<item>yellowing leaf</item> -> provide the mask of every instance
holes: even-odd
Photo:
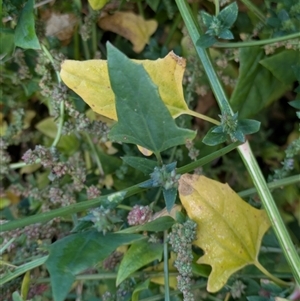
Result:
[[[109,1],[107,0],[88,0],[89,3],[93,10],[99,10],[105,6],[105,4]]]
[[[202,248],[205,254],[198,261],[198,263],[211,265],[212,270],[208,280],[207,290],[210,292],[215,292],[221,289],[226,283],[229,277],[235,272],[245,266],[251,264],[259,265],[257,258],[262,238],[264,234],[270,226],[266,213],[262,210],[255,209],[241,199],[229,186],[210,179],[203,176],[184,174],[179,181],[179,193],[182,204],[186,210],[189,217],[197,223],[197,240],[193,243]]]
[[[133,50],[137,53],[141,52],[149,41],[150,36],[156,31],[157,27],[157,20],[144,20],[144,18],[131,12],[122,12],[118,11],[111,15],[107,15],[103,17],[98,21],[98,25],[105,31],[111,31],[129,40],[133,45]]]
[[[91,108],[95,112],[113,120],[117,120],[115,105],[115,97],[110,85],[107,63],[107,60],[95,60],[79,61],[67,60],[62,64],[60,74],[62,79],[67,86],[79,95]],[[158,86],[159,92],[162,99],[173,117],[175,118],[182,114],[186,114],[190,113],[183,96],[182,81],[186,63],[184,59],[171,52],[164,58],[155,60],[133,60],[137,63],[142,64],[154,83]]]

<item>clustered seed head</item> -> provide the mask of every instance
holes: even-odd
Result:
[[[120,263],[123,256],[123,253],[121,252],[115,251],[101,263],[104,269],[109,271],[113,271],[116,266]]]
[[[152,218],[153,212],[149,206],[147,206],[135,205],[129,213],[127,217],[128,223],[128,224],[132,226],[145,224],[147,222]]]
[[[194,301],[194,297],[190,289],[191,285],[192,269],[192,262],[193,258],[192,249],[192,243],[196,238],[196,229],[197,225],[193,220],[188,220],[183,224],[175,224],[172,228],[172,230],[168,237],[170,243],[174,251],[177,255],[174,265],[177,269],[180,275],[177,277],[178,285],[178,289],[183,293],[184,301]]]
[[[246,292],[244,291],[247,286],[242,282],[243,281],[238,280],[236,281],[235,281],[231,288],[231,294],[234,299],[241,298],[242,294],[243,294]]]

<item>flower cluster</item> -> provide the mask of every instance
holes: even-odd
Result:
[[[191,285],[192,269],[192,262],[193,258],[192,249],[192,243],[196,238],[196,230],[197,224],[191,220],[187,220],[183,225],[178,223],[173,226],[171,232],[168,237],[170,243],[173,249],[173,251],[177,254],[177,258],[174,264],[174,266],[178,269],[179,275],[177,278],[178,284],[178,289],[183,293],[184,301],[194,301],[194,297],[190,289]]]
[[[8,143],[2,138],[0,138],[0,180],[2,180],[9,170],[9,164],[11,160],[11,158],[7,151]]]
[[[129,213],[127,217],[128,223],[128,224],[132,226],[145,224],[147,222],[152,219],[153,212],[149,206],[145,206],[135,205],[131,211]]]

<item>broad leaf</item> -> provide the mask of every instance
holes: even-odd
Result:
[[[129,40],[134,45],[133,50],[138,53],[142,51],[147,43],[148,44],[150,37],[156,30],[158,25],[156,20],[144,20],[144,18],[131,12],[124,12],[118,11],[111,15],[107,15],[103,17],[98,21],[98,25],[104,30],[113,32]]]
[[[202,21],[207,28],[209,28],[214,19],[213,20],[213,16],[204,11],[201,11],[200,14]]]
[[[293,50],[287,50],[287,49],[279,53],[273,55],[264,59],[259,62],[261,64],[266,68],[279,80],[285,84],[289,85],[293,83],[296,79],[296,75],[292,66],[297,64],[300,60],[300,55],[299,51]]]
[[[103,260],[107,257],[118,247],[125,244],[129,244],[144,237],[142,235],[134,234],[127,234],[109,233],[104,236],[102,233],[91,231],[71,235],[58,241],[50,246],[50,254],[46,262],[46,266],[50,274],[52,288],[54,301],[64,301],[75,279],[75,275]]]
[[[34,11],[34,0],[28,0],[28,1],[25,5],[22,11],[15,30],[15,45],[22,48],[27,49],[41,49],[38,39],[35,32]]]
[[[177,186],[176,188],[172,187],[173,188],[165,189],[163,186],[163,194],[166,205],[167,211],[170,212],[174,205],[176,200],[177,192]]]
[[[222,143],[226,141],[227,139],[227,134],[223,132],[216,132],[216,130],[222,128],[219,126],[215,126],[210,129],[205,136],[202,141],[205,144],[210,146],[214,146]]]
[[[108,56],[108,64],[111,86],[116,96],[116,107],[118,119],[118,123],[114,125],[109,134],[110,139],[125,143],[131,143],[139,145],[152,151],[156,154],[176,145],[184,144],[187,139],[193,139],[196,133],[186,129],[182,129],[177,126],[170,113],[164,104],[158,92],[157,86],[154,84],[142,65],[132,62],[123,54],[110,44],[107,44]]]
[[[134,272],[155,260],[161,260],[162,256],[163,248],[163,244],[156,244],[150,243],[146,240],[142,240],[131,245],[131,246],[124,256],[119,267],[116,282],[117,286]]]
[[[147,279],[147,280],[137,285],[132,293],[132,301],[138,301],[139,293],[144,290],[148,289],[150,283],[150,279]]]
[[[240,63],[239,78],[236,86],[230,100],[233,111],[238,112],[241,119],[253,116],[266,106],[281,96],[289,87],[285,84],[281,82],[268,70],[261,65],[260,62],[265,56],[264,51],[259,47],[240,48]]]
[[[179,181],[179,193],[182,204],[186,210],[189,217],[198,224],[197,231],[197,240],[193,243],[202,248],[205,254],[198,261],[198,263],[211,265],[212,270],[208,280],[207,290],[210,292],[215,292],[221,289],[226,283],[229,277],[235,272],[247,265],[258,263],[257,259],[262,237],[269,228],[270,223],[265,212],[252,207],[241,199],[229,186],[207,178],[203,176],[184,174]]]
[[[207,35],[209,34],[203,34],[205,35],[201,35],[196,44],[198,46],[204,48],[208,48],[213,45],[213,44],[217,42],[217,39],[213,36]]]
[[[95,112],[113,120],[117,120],[115,105],[115,97],[110,85],[107,63],[107,60],[96,60],[80,61],[66,60],[62,65],[60,75],[65,84],[80,96],[91,108]],[[154,60],[133,60],[135,63],[142,64],[152,80],[158,88],[160,96],[173,117],[175,118],[182,114],[188,114],[189,110],[183,96],[182,81],[186,63],[184,59],[171,52],[165,58]]]
[[[261,124],[259,121],[248,119],[238,120],[238,129],[245,135],[247,135],[255,133],[259,131],[260,125]]]

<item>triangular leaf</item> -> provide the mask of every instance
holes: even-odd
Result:
[[[204,24],[208,29],[213,21],[213,16],[212,16],[206,12],[205,11],[201,11],[200,13],[202,21],[203,21]]]
[[[219,133],[215,133],[214,130],[215,130],[219,131],[220,127],[214,127],[210,129],[205,136],[202,141],[205,144],[210,146],[214,146],[222,143],[226,141],[227,139],[227,134],[223,132]]]
[[[209,34],[203,34],[205,35],[201,35],[196,44],[198,46],[203,48],[207,48],[211,46],[217,42],[217,39],[213,36],[207,35]]]
[[[176,200],[177,192],[177,188],[173,188],[167,189],[163,188],[163,192],[164,198],[166,205],[167,211],[170,212],[174,205]]]
[[[179,193],[182,204],[186,210],[189,217],[197,223],[197,239],[194,243],[203,250],[205,254],[197,262],[211,265],[212,271],[209,277],[207,289],[210,292],[215,292],[219,290],[224,286],[231,275],[243,267],[250,264],[256,264],[261,241],[263,236],[270,226],[270,223],[264,210],[259,210],[252,207],[241,199],[229,186],[210,179],[203,176],[184,174],[179,181]]]
[[[156,154],[171,147],[185,143],[187,139],[193,139],[195,136],[195,132],[186,129],[182,129],[178,127],[161,99],[156,85],[154,84],[142,65],[137,64],[131,61],[123,54],[110,44],[107,44],[109,74],[111,85],[116,97],[116,108],[118,119],[118,123],[114,125],[109,134],[110,139],[125,143],[131,143],[139,145],[152,151]]]
[[[161,261],[163,248],[163,244],[156,244],[150,243],[146,240],[142,240],[144,241],[137,242],[131,245],[130,249],[126,252],[121,262],[118,272],[116,283],[117,286],[134,272],[155,260]]]
[[[127,234],[109,233],[104,236],[103,234],[95,231],[89,231],[72,235],[71,235],[58,241],[50,246],[50,254],[46,262],[46,266],[50,274],[52,288],[54,301],[64,301],[75,279],[75,275],[103,260],[107,257],[118,247],[122,245],[131,243],[142,238],[142,235],[134,234]]]
[[[222,23],[225,27],[229,28],[233,25],[237,18],[238,14],[238,7],[236,2],[234,2],[224,8],[217,16],[218,18]]]
[[[247,135],[255,133],[259,131],[260,125],[261,124],[259,121],[247,119],[243,119],[245,120],[239,120],[238,123],[238,129],[241,130],[244,135]]]
[[[38,39],[35,32],[34,11],[34,0],[28,0],[28,1],[25,5],[22,11],[15,30],[15,45],[22,48],[27,49],[41,49]]]
[[[234,39],[234,37],[232,33],[229,29],[222,29],[218,37],[222,39],[231,40],[229,39]]]

